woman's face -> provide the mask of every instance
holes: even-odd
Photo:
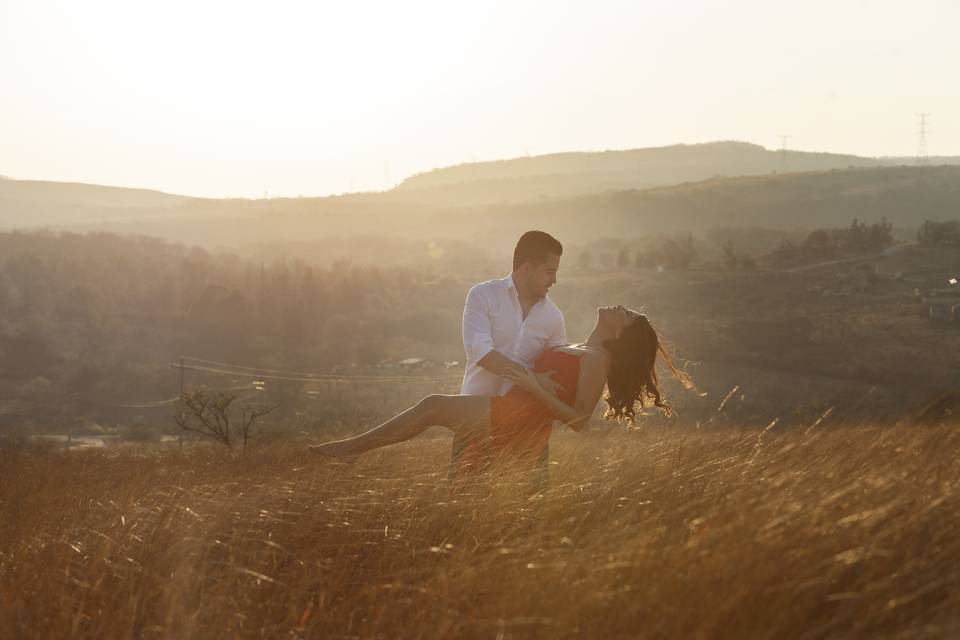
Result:
[[[627,308],[621,305],[614,306],[602,307],[598,309],[598,322],[608,330],[615,338],[619,338],[623,330],[642,315],[638,311]]]

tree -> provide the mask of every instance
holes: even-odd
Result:
[[[782,239],[779,247],[771,255],[773,263],[777,266],[783,267],[794,263],[798,260],[799,252],[798,248],[787,238]]]
[[[630,264],[630,260],[629,251],[627,247],[620,248],[617,258],[617,267],[621,269],[627,268]]]
[[[203,435],[229,447],[233,446],[238,435],[242,443],[242,451],[246,448],[248,442],[253,436],[253,426],[256,421],[279,407],[279,405],[262,405],[240,407],[239,421],[232,409],[232,404],[240,397],[239,393],[214,390],[201,386],[184,393],[172,419],[181,429]]]
[[[952,220],[941,222],[931,220],[927,220],[921,227],[917,235],[919,243],[923,246],[935,246],[943,244],[950,245],[960,244],[960,220]]]
[[[846,235],[845,244],[851,249],[855,251],[862,251],[866,249],[868,244],[868,227],[864,224],[859,222],[855,217]]]
[[[874,249],[881,249],[893,244],[894,240],[893,231],[893,226],[884,216],[879,223],[872,224],[868,229],[868,239],[870,246]]]
[[[0,361],[6,374],[11,377],[30,377],[44,374],[49,367],[60,360],[45,338],[33,330],[26,330],[9,337],[0,337]]]
[[[816,257],[830,257],[834,255],[835,249],[835,239],[827,229],[818,229],[811,232],[804,241],[801,247],[801,251],[805,256]]]
[[[1,270],[0,273],[0,314],[5,314],[11,300],[10,287],[5,276]]]

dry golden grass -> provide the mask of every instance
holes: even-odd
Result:
[[[192,450],[125,449],[69,453],[14,451],[0,453],[0,638],[225,638],[657,637],[692,638],[946,637],[960,635],[960,431],[948,428],[848,428],[811,432],[653,430],[598,437],[561,434],[554,440],[551,488],[542,496],[526,497],[507,473],[452,492],[444,476],[449,439],[422,439],[370,454],[353,466],[312,457],[294,442],[253,449],[237,458],[206,445]]]

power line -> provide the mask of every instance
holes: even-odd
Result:
[[[180,396],[162,400],[140,403],[135,403],[121,404],[102,402],[93,402],[101,406],[117,408],[140,409],[155,408],[180,402],[185,398],[182,391]],[[216,391],[251,391],[255,390],[250,383],[241,385],[229,387],[217,388]]]
[[[260,367],[254,367],[243,365],[232,364],[186,356],[183,356],[179,359],[184,362],[198,363],[215,367],[227,369],[236,369],[251,372],[289,376],[315,378],[319,379],[332,374],[304,372],[284,370],[277,370]]]
[[[345,380],[389,380],[393,381],[415,379],[443,379],[447,377],[409,376],[387,376],[365,375],[342,375],[326,373],[305,372],[285,370],[277,370],[259,367],[232,364],[186,356],[180,358],[185,362],[199,363],[217,368],[244,371],[259,374],[271,374],[279,376],[298,377],[320,380],[328,380],[332,379]],[[458,377],[461,374],[451,374],[449,378]]]
[[[459,378],[460,374],[444,376],[383,376],[343,375],[281,371],[243,366],[185,357],[179,362],[171,363],[171,368],[259,379],[299,382],[431,382],[435,383],[450,382]]]

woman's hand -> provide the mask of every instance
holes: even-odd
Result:
[[[543,388],[538,380],[538,376],[548,377],[554,375],[557,371],[538,374],[526,369],[512,369],[503,376],[514,384],[530,393],[553,414],[555,418],[560,420],[576,429],[582,428],[582,424],[589,420],[589,415],[583,416],[572,406],[561,400],[550,391]]]
[[[515,385],[531,393],[536,393],[544,391],[548,391],[543,388],[538,380],[537,374],[530,370],[526,369],[520,370],[512,369],[505,373],[505,377]],[[546,373],[547,376],[552,376],[557,371],[551,371]]]

